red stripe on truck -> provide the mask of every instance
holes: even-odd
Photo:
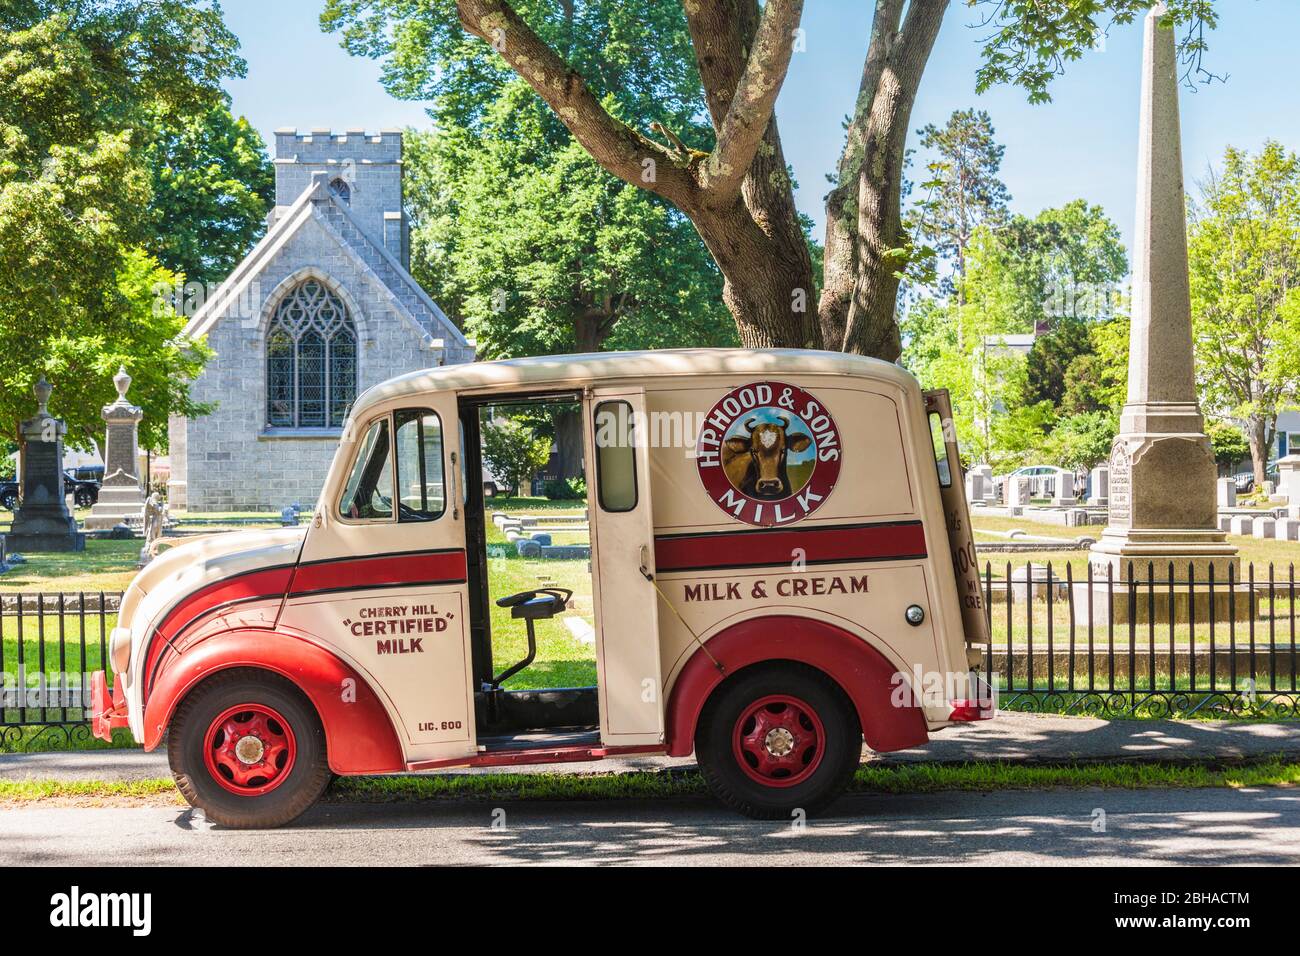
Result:
[[[290,590],[291,595],[404,585],[465,583],[467,576],[466,554],[463,549],[376,555],[300,564],[295,573]]]
[[[923,526],[919,520],[881,523],[657,536],[655,540],[656,570],[662,573],[787,565],[802,551],[804,563],[808,565],[926,558],[927,554]]]
[[[236,573],[201,587],[183,597],[166,614],[161,622],[153,631],[148,640],[143,674],[145,679],[145,696],[149,694],[167,649],[175,649],[172,642],[196,621],[212,612],[246,602],[279,599],[284,593],[294,569],[294,565],[281,565]]]

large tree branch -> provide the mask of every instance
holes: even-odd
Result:
[[[803,0],[768,0],[754,36],[744,71],[739,78],[726,113],[718,130],[715,149],[701,171],[701,179],[713,202],[725,201],[737,193],[771,119],[775,103],[788,69],[794,46],[794,35],[801,18]]]
[[[904,6],[903,0],[877,0],[869,45],[857,99],[839,165],[836,185],[827,197],[827,225],[824,284],[818,312],[826,345],[895,358],[897,334],[893,313],[898,282],[895,275],[906,263],[892,252],[907,243],[901,229],[901,193],[904,153],[912,103],[949,0],[912,0]]]
[[[690,207],[698,202],[699,186],[683,159],[611,115],[587,85],[583,77],[573,69],[533,31],[506,0],[456,0],[462,27],[489,43],[533,89],[545,101],[584,148],[608,172],[629,183],[660,195],[679,206]]]
[[[898,41],[900,24],[905,0],[877,0],[867,52],[853,114],[847,129],[845,145],[838,165],[837,188],[845,188],[856,191],[857,175],[860,168],[866,141],[866,128],[881,77]]]
[[[867,142],[858,177],[855,283],[844,329],[843,350],[895,360],[901,348],[896,315],[898,277],[907,261],[895,251],[908,245],[901,223],[901,197],[906,139],[913,103],[949,0],[910,0],[899,36],[882,73],[868,119]]]
[[[859,88],[838,166],[836,184],[826,198],[826,236],[824,248],[823,292],[819,306],[823,338],[828,348],[837,348],[841,345],[856,273],[857,210],[858,177],[867,144],[867,126],[881,77],[897,39],[905,0],[877,0]]]
[[[757,29],[759,14],[756,0],[742,0],[733,6],[720,0],[683,0],[683,7],[710,118],[715,131],[722,127],[747,64],[749,41]]]

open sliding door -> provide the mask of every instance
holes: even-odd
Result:
[[[592,554],[601,740],[612,747],[661,744],[664,730],[657,599],[653,583],[654,550],[644,390],[624,387],[590,389],[584,399],[586,470],[590,494]]]

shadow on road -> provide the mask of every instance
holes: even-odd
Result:
[[[208,826],[190,811],[169,807],[38,807],[0,811],[0,865],[260,865],[635,864],[948,864],[971,862],[1042,865],[1111,864],[1115,863],[1292,865],[1300,863],[1300,789],[1276,788],[1173,790],[1066,790],[932,793],[916,795],[853,794],[838,802],[827,816],[800,825],[742,819],[707,798],[542,802],[481,801],[465,802],[323,803],[292,826],[270,831],[240,831]]]

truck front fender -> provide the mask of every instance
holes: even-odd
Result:
[[[325,648],[300,638],[266,630],[247,629],[224,632],[185,649],[158,677],[144,705],[145,750],[156,748],[180,701],[200,682],[216,672],[236,667],[256,668],[278,674],[296,685],[311,702],[321,720],[325,732],[329,766],[336,774],[402,771],[405,765],[402,748],[386,709],[368,682],[343,660]]]
[[[718,684],[747,666],[770,661],[794,661],[818,669],[834,680],[854,704],[867,745],[879,753],[914,747],[929,740],[924,712],[918,706],[893,706],[892,698],[897,670],[884,655],[851,632],[820,620],[788,615],[775,615],[744,620],[721,631],[706,642],[708,654],[698,649],[681,670],[669,697],[666,715],[666,742],[670,756],[686,756],[692,753],[697,722],[705,702]],[[720,672],[710,655],[723,667]]]

